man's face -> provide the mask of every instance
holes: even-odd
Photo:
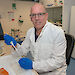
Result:
[[[46,21],[48,17],[48,13],[46,13],[44,8],[42,6],[36,5],[33,7],[32,6],[30,17],[31,15],[31,20],[33,23],[35,28],[38,30],[42,29],[46,23]]]

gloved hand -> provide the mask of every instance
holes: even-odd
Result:
[[[4,37],[5,42],[7,45],[11,45],[10,41],[11,42],[12,41],[15,47],[17,43],[16,41],[13,37],[8,35],[9,34],[5,34]]]
[[[32,69],[33,68],[32,65],[33,64],[32,60],[31,60],[28,58],[21,58],[18,62],[22,68],[27,69]]]

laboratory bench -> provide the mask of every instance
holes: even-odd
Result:
[[[14,54],[11,54],[11,49],[12,47],[8,45],[7,45],[4,43],[4,40],[0,41],[0,73],[5,70],[9,74],[6,74],[6,75],[38,75],[38,73],[35,70],[32,69],[32,70],[25,70],[25,69],[21,68],[18,62],[21,57],[15,55]],[[2,75],[5,75],[5,74],[2,74]],[[0,74],[1,75],[1,74]]]
[[[4,40],[0,40],[0,56],[2,56],[7,55],[11,53],[11,46],[5,44]]]
[[[31,69],[33,70],[26,70],[20,67],[19,62],[18,64],[18,60],[22,57],[17,57],[10,54],[11,55],[8,55],[0,57],[0,68],[4,68],[8,73],[8,75],[38,75],[38,74],[35,70]],[[2,73],[2,75],[3,75],[3,74]]]

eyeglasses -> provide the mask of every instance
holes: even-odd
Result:
[[[36,16],[37,15],[39,17],[41,17],[45,14],[47,13],[38,13],[38,14],[30,14],[30,16],[35,18]]]

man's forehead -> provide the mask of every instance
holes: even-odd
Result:
[[[31,9],[31,11],[36,10],[38,10],[45,11],[45,10],[44,6],[38,3],[37,3],[33,5]]]
[[[36,3],[32,6],[44,6],[40,3]]]

